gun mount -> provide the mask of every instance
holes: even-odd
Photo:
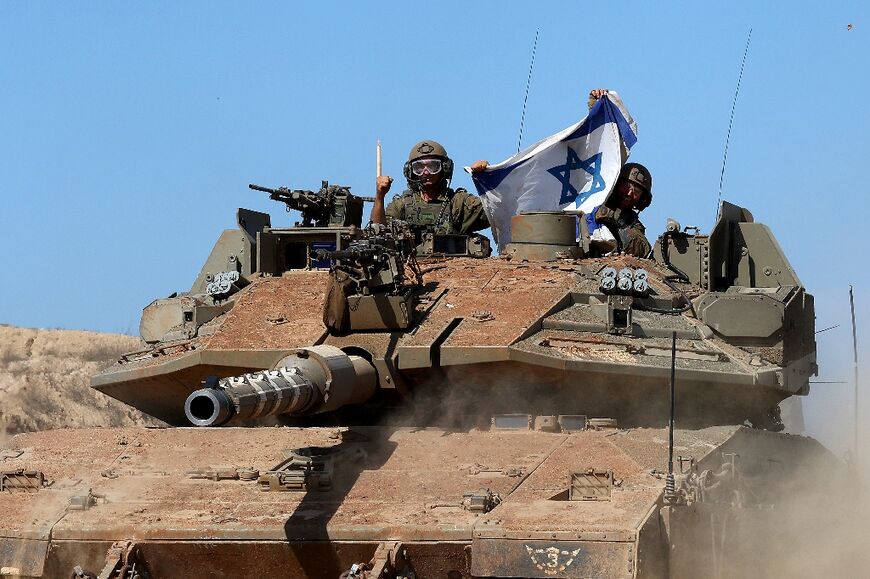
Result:
[[[410,270],[414,277],[414,283],[421,284],[422,278],[415,256],[414,235],[404,221],[394,220],[387,225],[371,224],[362,233],[362,238],[348,240],[346,249],[331,251],[318,249],[318,259],[332,261],[332,273],[343,272],[356,284],[356,293],[367,295],[374,293],[399,293],[408,278],[406,270]]]
[[[292,210],[300,211],[303,220],[297,223],[297,227],[345,227],[353,225],[359,227],[361,223],[364,202],[373,202],[374,198],[357,196],[352,194],[349,187],[331,185],[324,180],[319,191],[314,191],[297,189],[293,190],[286,187],[271,188],[249,183],[249,189],[269,193],[271,199],[284,203],[288,212]]]
[[[422,274],[416,260],[413,233],[404,221],[394,220],[388,225],[370,224],[362,233],[360,238],[349,240],[345,249],[332,251],[321,250],[317,253],[320,259],[330,260],[331,264],[323,321],[330,334],[342,335],[354,330],[369,330],[406,329],[411,325],[417,301],[417,291],[422,282]]]

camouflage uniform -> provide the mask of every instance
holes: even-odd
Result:
[[[651,251],[651,244],[645,236],[645,227],[639,219],[638,213],[630,209],[612,209],[602,204],[595,212],[595,221],[608,227],[614,235],[620,239],[623,253],[643,258],[648,257]]]
[[[420,193],[407,190],[390,202],[385,211],[387,218],[407,221],[415,232],[419,244],[423,233],[428,232],[440,234],[467,234],[487,228],[489,224],[480,199],[461,188],[455,190],[448,188],[431,202],[424,201]]]

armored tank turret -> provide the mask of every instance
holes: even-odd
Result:
[[[345,365],[369,364],[378,386],[348,408],[328,405],[355,423],[397,419],[395,409],[417,407],[420,398],[449,398],[464,412],[450,412],[450,420],[473,420],[506,414],[599,416],[626,426],[653,426],[667,419],[666,397],[660,396],[670,377],[670,338],[676,333],[676,366],[680,373],[681,401],[677,412],[681,424],[699,426],[748,423],[767,429],[778,429],[777,404],[789,396],[808,393],[809,378],[816,373],[813,301],[792,269],[769,229],[741,208],[726,203],[711,234],[681,231],[676,222],[656,241],[653,260],[617,255],[592,259],[583,220],[566,213],[531,213],[514,217],[515,235],[502,258],[476,259],[447,253],[419,255],[403,225],[360,227],[360,214],[349,224],[342,219],[284,229],[269,227],[267,215],[239,209],[240,232],[224,232],[189,292],[154,302],[144,310],[141,328],[146,348],[125,358],[93,379],[93,387],[175,426],[190,424],[187,399],[213,376],[224,390],[250,373],[282,371],[283,360],[313,346],[329,345],[346,356]],[[427,404],[416,413],[398,412],[409,426],[431,426],[448,417]]]
[[[34,487],[23,502],[0,494],[0,509],[9,514],[0,527],[0,565],[23,576],[60,576],[78,571],[139,568],[143,577],[559,577],[765,576],[782,570],[782,561],[752,556],[762,544],[774,549],[802,544],[808,525],[779,523],[797,505],[822,499],[831,484],[846,484],[844,467],[816,441],[783,433],[777,405],[790,396],[807,394],[816,368],[813,303],[770,231],[745,209],[726,203],[709,235],[670,222],[649,260],[615,254],[596,258],[582,219],[567,213],[525,213],[514,217],[512,242],[502,256],[484,258],[477,237],[435,236],[418,248],[404,223],[361,227],[361,198],[324,183],[319,193],[254,187],[304,213],[296,227],[275,228],[267,214],[239,209],[239,229],[223,232],[189,291],[155,301],[144,309],[140,328],[143,346],[93,378],[92,387],[166,422],[170,428],[27,434],[12,440],[8,464]],[[75,440],[77,450],[59,465],[48,450]],[[27,472],[67,482],[46,487]],[[812,520],[817,526],[839,512],[832,507]],[[44,507],[35,519],[30,513],[38,497]],[[825,472],[826,485],[815,486],[817,472]],[[716,574],[701,566],[713,560]]]

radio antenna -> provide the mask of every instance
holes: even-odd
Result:
[[[855,310],[853,289],[851,285],[849,287],[849,296],[851,316],[853,351],[854,377],[854,398],[853,402],[854,412],[854,420],[853,425],[854,429],[853,436],[853,459],[856,470],[859,466],[859,442],[858,438],[859,402],[859,374],[858,357],[857,336]]]
[[[717,203],[717,217],[719,214],[723,190],[724,176],[726,165],[730,138],[737,101],[751,40],[752,29],[750,28],[745,47],[736,88],[732,105],[724,149],[722,168],[721,170]]]
[[[524,100],[522,110],[518,141],[517,153],[521,152],[520,151],[524,126],[524,122],[527,102],[530,89],[530,85],[536,54],[536,49],[539,33],[539,29],[536,29],[536,33],[532,53]]]
[[[673,455],[674,447],[675,407],[675,376],[676,354],[676,330],[672,331],[671,350],[671,367],[669,396],[670,400],[668,431],[669,438],[668,449],[668,471],[666,479],[664,498],[670,503],[675,503],[677,498],[675,484]]]

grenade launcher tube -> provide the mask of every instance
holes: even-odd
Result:
[[[220,426],[228,423],[282,414],[301,415],[334,411],[348,404],[359,404],[369,399],[376,391],[377,379],[375,368],[363,357],[347,354],[334,346],[320,345],[301,349],[279,361],[275,369],[221,379],[216,388],[202,388],[190,394],[185,403],[185,413],[189,421],[196,426]]]

